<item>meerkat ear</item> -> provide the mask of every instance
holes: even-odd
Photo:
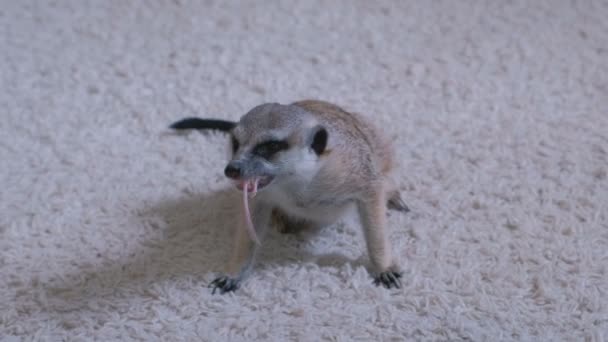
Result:
[[[327,130],[323,126],[319,125],[312,129],[309,140],[309,144],[312,149],[317,155],[321,155],[325,151],[326,145],[327,147],[328,134]]]

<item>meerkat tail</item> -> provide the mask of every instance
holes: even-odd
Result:
[[[205,119],[192,117],[190,118],[185,118],[174,123],[169,127],[177,130],[193,129],[204,130],[202,129],[217,130],[227,132],[231,130],[236,126],[236,122],[229,121],[225,120],[213,119]]]
[[[243,185],[243,205],[244,211],[245,227],[251,240],[257,244],[257,246],[261,244],[257,236],[254,224],[251,217],[251,213],[249,208],[248,197],[249,190],[250,186],[252,187],[251,191],[254,196],[257,189],[258,179],[245,181]]]

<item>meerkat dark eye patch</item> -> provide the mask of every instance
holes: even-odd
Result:
[[[254,148],[253,153],[262,157],[267,158],[271,157],[277,153],[284,150],[288,149],[289,146],[287,142],[282,140],[271,140],[259,144]]]
[[[231,136],[231,140],[232,150],[233,154],[234,152],[235,154],[239,147],[240,146],[238,140],[232,135]]]
[[[318,127],[315,132],[312,140],[311,147],[315,152],[317,155],[321,155],[325,150],[327,143],[328,138],[328,134],[326,129],[322,127]]]

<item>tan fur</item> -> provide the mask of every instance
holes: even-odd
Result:
[[[347,144],[353,144],[355,151],[369,152],[374,158],[379,167],[379,171],[386,176],[393,170],[394,164],[393,162],[394,154],[392,146],[388,140],[366,119],[359,114],[347,112],[336,105],[327,102],[316,100],[302,100],[292,104],[318,115],[320,120],[330,126],[339,125],[347,134],[343,134],[340,146],[344,148],[348,148]]]
[[[270,162],[289,175],[259,193],[255,200],[254,224],[262,236],[272,221],[282,231],[288,231],[292,228],[329,225],[339,220],[348,207],[355,205],[359,213],[372,266],[372,273],[387,287],[398,286],[398,267],[392,256],[386,225],[387,202],[402,203],[398,193],[389,180],[389,176],[394,166],[394,155],[391,145],[373,125],[365,120],[361,115],[350,113],[331,103],[314,100],[294,102],[291,106],[273,104],[257,107],[241,119],[233,133],[240,143],[247,146],[254,146],[269,135],[289,134],[286,138],[292,144],[301,144]],[[248,240],[243,228],[238,230],[235,242],[235,248],[229,274],[238,281],[249,271],[258,247]],[[329,134],[324,152],[319,155],[312,155],[307,146],[301,145],[307,140],[307,132],[318,126],[324,127]],[[240,160],[247,157],[248,148],[242,148],[233,158]]]
[[[388,180],[387,178],[393,167],[393,151],[391,146],[374,126],[358,114],[349,113],[334,104],[315,100],[304,100],[293,104],[318,115],[320,121],[328,126],[339,125],[341,134],[340,139],[335,145],[329,158],[333,158],[322,176],[326,179],[322,182],[328,187],[327,192],[357,192],[363,190],[357,188],[361,185],[368,185],[362,192],[358,206],[370,258],[374,271],[379,272],[385,271],[394,266],[385,222]]]

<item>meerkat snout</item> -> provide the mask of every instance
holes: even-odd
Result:
[[[225,176],[234,180],[239,179],[241,175],[241,171],[239,165],[235,165],[234,163],[229,163],[226,167],[224,171]]]

